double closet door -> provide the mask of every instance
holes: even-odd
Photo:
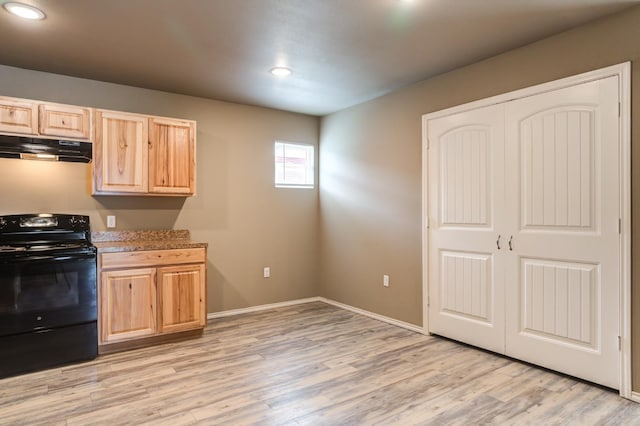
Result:
[[[620,242],[619,228],[620,208],[618,78],[614,76],[450,115],[441,116],[425,121],[428,144],[428,327],[431,332],[615,388],[619,387],[620,373],[619,340]]]

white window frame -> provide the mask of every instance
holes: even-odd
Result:
[[[274,144],[274,182],[276,188],[302,188],[311,189],[315,188],[315,146],[312,144],[276,140]],[[307,175],[311,177],[311,181],[303,184],[286,182],[286,175],[284,182],[277,182],[277,172],[278,164],[276,158],[277,158],[279,146],[284,146],[302,147],[310,151],[311,157],[305,166],[307,171]]]

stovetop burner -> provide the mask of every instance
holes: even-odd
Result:
[[[89,220],[88,216],[52,214],[29,214],[25,215],[14,215],[0,216],[0,258],[6,260],[12,257],[21,258],[31,256],[55,255],[55,256],[93,253],[96,249],[91,245]]]

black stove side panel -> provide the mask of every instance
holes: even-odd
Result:
[[[97,355],[97,321],[87,323],[29,333],[0,337],[0,378],[58,366],[74,362],[94,359]]]

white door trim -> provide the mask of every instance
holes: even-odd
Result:
[[[428,166],[429,144],[427,136],[427,121],[433,119],[483,107],[571,86],[612,76],[619,76],[620,124],[620,202],[621,223],[620,244],[620,324],[621,349],[620,354],[620,396],[632,399],[631,352],[631,151],[631,66],[630,61],[596,70],[545,83],[430,113],[422,115],[422,282],[423,304],[423,327],[426,333],[429,329],[428,318],[429,301],[428,272],[429,223],[428,210]]]

